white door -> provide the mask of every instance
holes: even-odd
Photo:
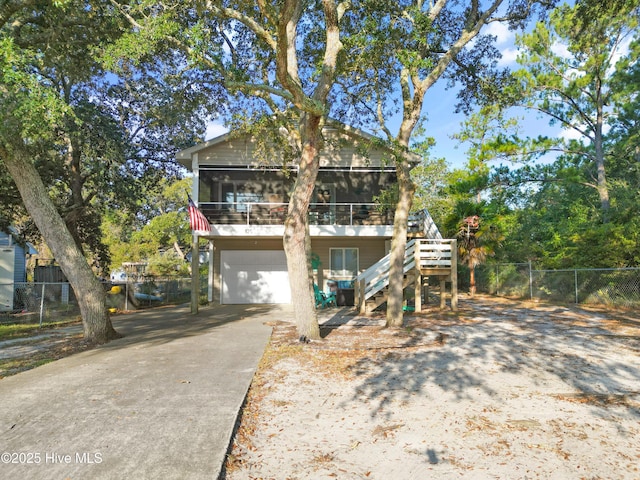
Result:
[[[221,298],[221,304],[287,304],[291,302],[289,280],[284,251],[266,250],[244,250],[240,251],[225,250],[221,252],[221,281],[222,285]]]

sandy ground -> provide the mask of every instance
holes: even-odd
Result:
[[[406,319],[405,329],[391,330],[382,328],[385,319],[356,317],[348,310],[322,311],[323,340],[301,345],[291,324],[276,323],[271,344],[255,377],[223,477],[229,480],[272,479],[640,479],[640,317],[634,313],[524,304],[488,297],[462,298],[458,314],[433,309]]]

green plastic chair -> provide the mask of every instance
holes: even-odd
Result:
[[[337,301],[335,293],[331,292],[332,293],[325,293],[319,289],[318,285],[314,284],[314,291],[315,295],[316,307],[325,308],[331,306],[337,306]]]

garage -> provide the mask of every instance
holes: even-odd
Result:
[[[285,253],[280,250],[224,250],[220,252],[221,274],[221,304],[286,304],[291,302],[291,297]]]

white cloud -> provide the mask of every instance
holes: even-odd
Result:
[[[558,133],[558,137],[562,138],[566,140],[574,140],[585,139],[576,129],[572,128],[564,128]],[[611,125],[604,123],[602,129],[603,134],[606,135],[611,129]],[[587,130],[582,124],[579,128]]]
[[[569,140],[579,140],[584,138],[578,131],[572,128],[570,129],[563,129],[559,132],[558,137],[568,141]]]
[[[503,57],[498,61],[498,65],[503,67],[515,63],[519,51],[515,47],[515,35],[513,31],[510,31],[507,25],[500,23],[490,23],[482,33],[496,37],[495,46],[500,52]]]
[[[519,53],[518,49],[514,48],[506,48],[500,51],[502,56],[498,63],[499,66],[505,66],[516,63],[517,57]]]
[[[496,45],[498,46],[507,44],[512,45],[514,41],[515,37],[514,32],[509,30],[508,26],[502,23],[495,22],[497,23],[490,23],[486,29],[483,33],[490,35],[496,36]]]
[[[567,59],[572,58],[572,54],[569,51],[567,45],[556,41],[551,46],[551,51],[556,55],[562,58]]]

